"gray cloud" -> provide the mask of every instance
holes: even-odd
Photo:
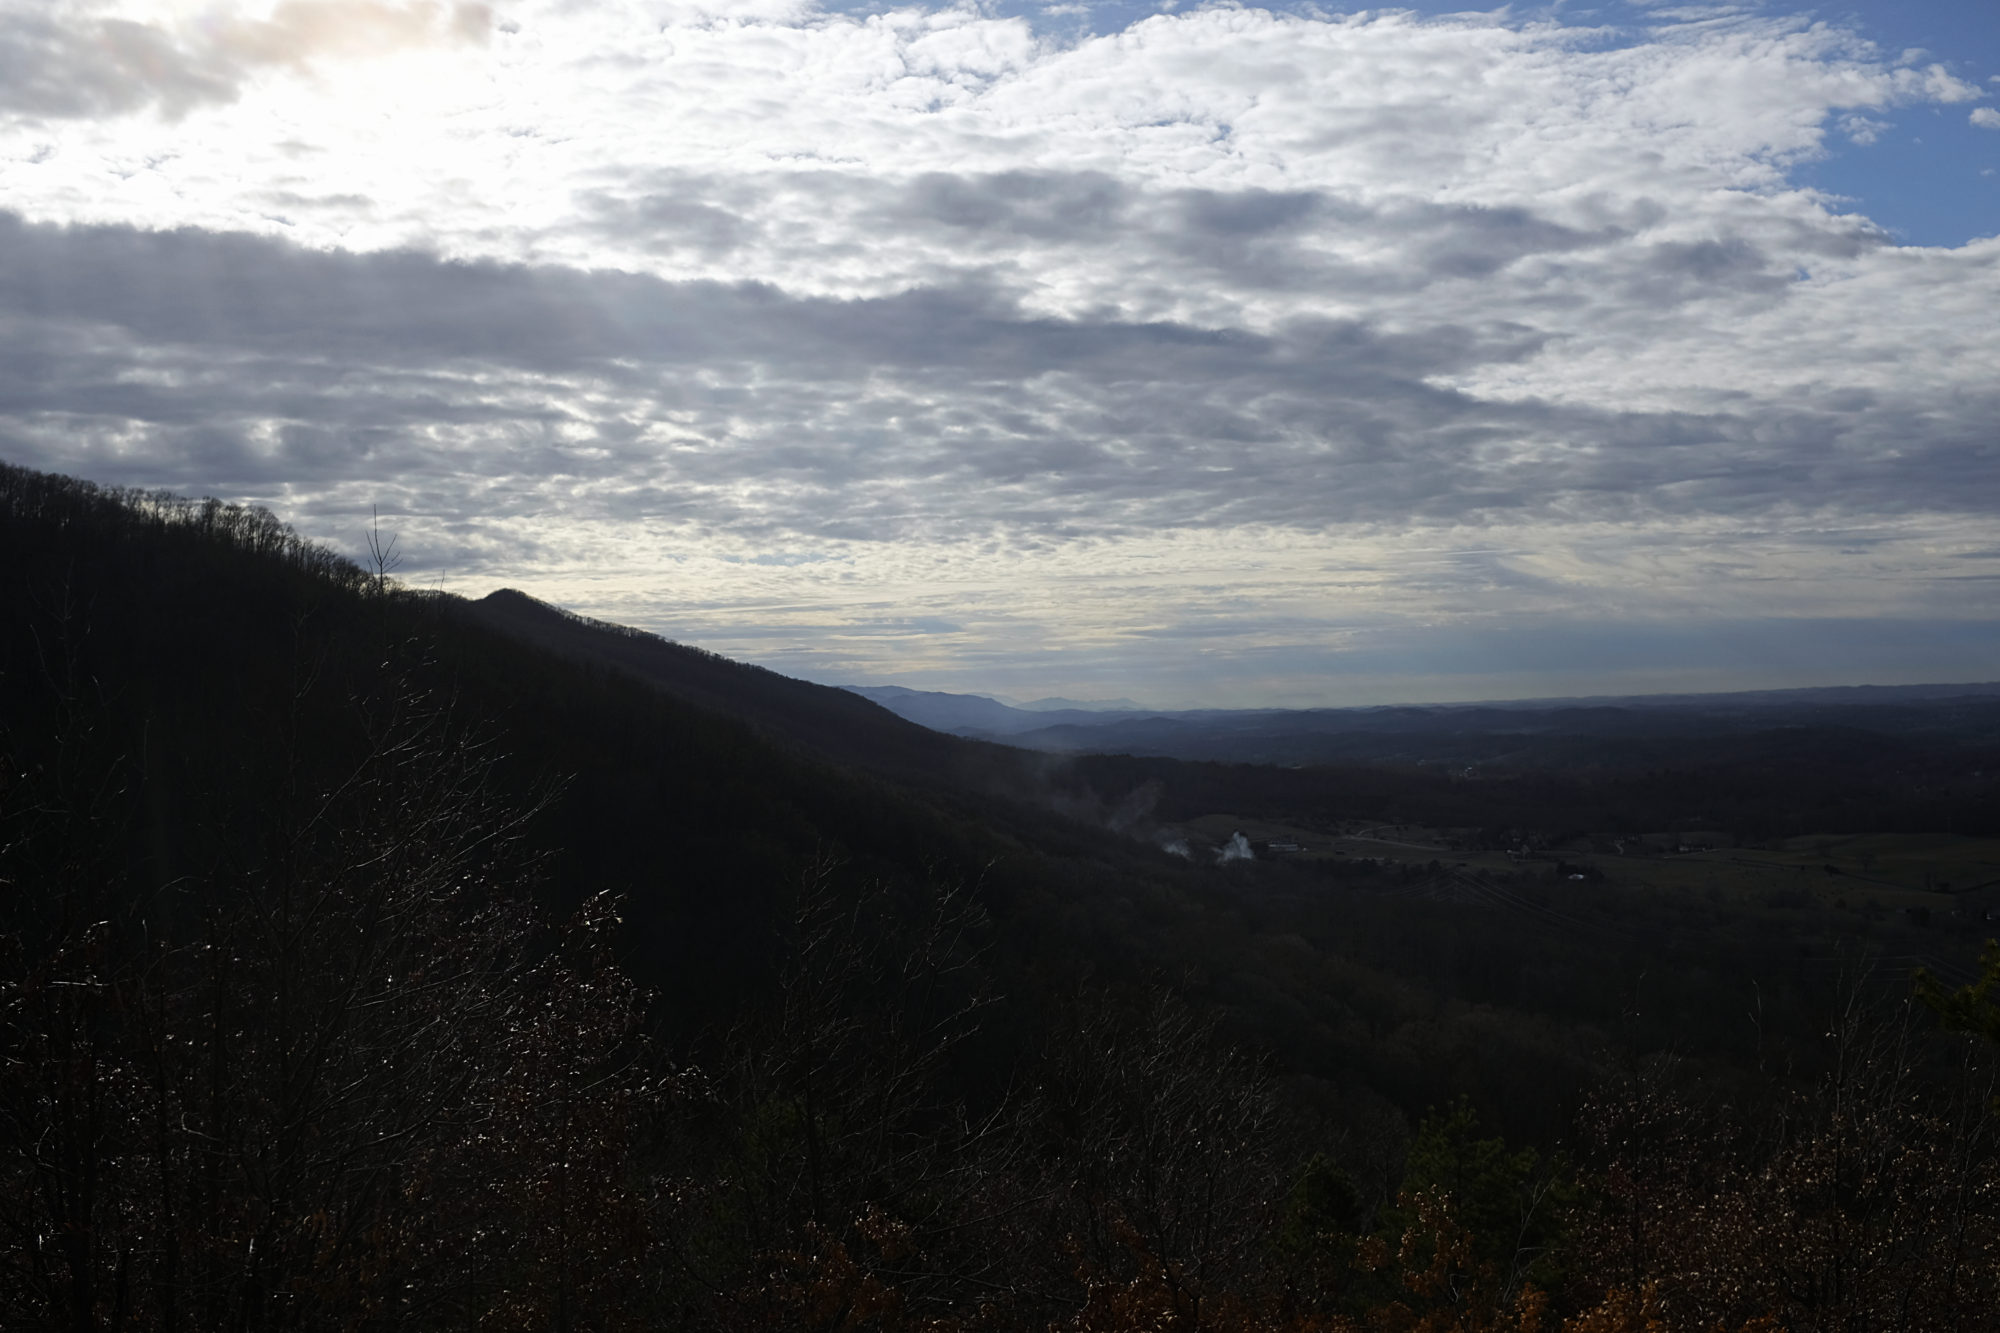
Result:
[[[1023,242],[1072,248],[1146,251],[1252,287],[1414,291],[1439,279],[1488,277],[1527,256],[1593,249],[1630,237],[1630,228],[1612,222],[1586,231],[1542,218],[1527,208],[1408,204],[1367,204],[1315,190],[1191,189],[1146,192],[1101,172],[1012,171],[983,174],[928,172],[902,183],[824,182],[830,194],[851,196],[863,188],[884,195],[863,206],[862,219],[869,225],[902,234],[927,235],[984,253],[1008,253]],[[1364,239],[1390,254],[1364,267],[1328,258],[1324,243]]]
[[[727,189],[721,183],[696,177],[666,175],[642,186],[646,193],[620,195],[602,189],[588,193],[578,201],[592,231],[633,243],[646,253],[663,254],[687,250],[709,259],[719,258],[758,239],[763,229],[739,203],[734,207],[721,205],[711,197]]]
[[[0,13],[0,109],[51,117],[93,117],[129,112],[157,103],[168,116],[179,116],[200,103],[228,101],[236,96],[238,71],[230,63],[206,61],[181,48],[169,35],[151,26],[120,20],[97,21],[82,27],[67,26],[48,16],[13,11]]]
[[[1613,226],[1587,231],[1558,224],[1520,207],[1452,207],[1429,205],[1393,220],[1426,236],[1421,263],[1429,272],[1452,277],[1485,278],[1526,257],[1541,254],[1561,254],[1613,244],[1631,235],[1625,228]]]
[[[1990,428],[2000,392],[1962,395],[1948,414],[1876,391],[1743,401],[1710,412],[1615,412],[1534,401],[1488,401],[1439,385],[1439,377],[1535,358],[1546,338],[1522,324],[1440,324],[1391,330],[1362,320],[1293,319],[1266,331],[1026,314],[1001,290],[972,283],[852,301],[792,296],[770,286],[442,260],[418,253],[330,254],[240,235],[38,226],[0,217],[0,434],[14,458],[123,480],[190,484],[231,494],[386,479],[452,522],[543,508],[553,487],[588,514],[669,516],[744,531],[858,540],[993,532],[1053,536],[1256,524],[1305,530],[1548,517],[1615,520],[1813,510],[1985,512],[2000,498],[2000,461]],[[1692,248],[1662,261],[1671,273],[1756,273],[1755,253]],[[1575,239],[1510,220],[1497,230],[1556,245]]]
[[[1645,248],[1640,265],[1626,277],[1626,292],[1629,299],[1653,307],[1671,305],[1725,289],[1735,293],[1773,294],[1782,291],[1796,276],[1789,267],[1779,272],[1768,255],[1741,237],[1722,240],[1656,243]]]
[[[878,216],[893,223],[930,223],[964,233],[989,233],[997,237],[1076,242],[1102,242],[1121,231],[1135,194],[1126,185],[1100,172],[1010,171],[977,176],[937,172],[923,173],[899,188],[900,198],[878,210]]]
[[[155,107],[171,120],[200,105],[233,102],[252,72],[270,66],[302,67],[326,57],[368,57],[412,46],[484,41],[491,16],[485,4],[408,0],[283,0],[262,20],[244,20],[213,14],[181,31],[124,19],[72,14],[59,19],[19,1],[0,6],[0,110],[53,118],[93,118],[118,115]]]

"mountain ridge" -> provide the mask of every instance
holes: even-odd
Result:
[[[1032,712],[1011,708],[989,697],[862,686],[867,695],[911,721],[969,739],[991,740],[1052,754],[1125,754],[1281,766],[1383,762],[1514,768],[1623,767],[1700,764],[1703,742],[1726,737],[1737,748],[1753,736],[1771,753],[1797,751],[1801,732],[1817,733],[1831,747],[1844,735],[1859,737],[1859,748],[1881,750],[1892,739],[1917,739],[1933,749],[2000,743],[2000,683],[1888,686],[1808,687],[1796,690],[1473,703],[1306,709],[1230,709]]]

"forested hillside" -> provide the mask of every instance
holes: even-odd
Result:
[[[477,602],[416,591],[299,539],[268,513],[0,468],[0,1072],[0,1326],[30,1328],[1613,1329],[1988,1328],[2000,1303],[2000,1181],[1992,1149],[1992,1000],[1970,982],[1986,922],[1961,889],[1900,885],[1890,851],[1786,850],[1819,811],[1866,828],[1866,791],[1786,797],[1756,773],[1468,783],[1403,767],[1274,768],[1127,758],[1056,758],[926,732],[865,701],[501,593]],[[1698,826],[1726,829],[1747,868],[1598,843]],[[1911,801],[1878,828],[1925,837],[1961,802]],[[1233,821],[1271,821],[1256,855],[1217,860]]]

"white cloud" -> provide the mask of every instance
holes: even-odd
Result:
[[[1853,143],[1863,146],[1871,145],[1879,140],[1883,132],[1890,127],[1887,121],[1860,115],[1851,114],[1840,118],[1840,129]]]
[[[0,254],[0,452],[46,467],[272,499],[330,534],[374,500],[393,499],[419,552],[633,620],[684,623],[774,656],[893,601],[898,623],[961,599],[987,609],[945,648],[995,669],[1017,643],[1138,659],[1134,625],[1205,643],[1187,608],[1225,588],[1265,650],[1335,651],[1342,617],[1675,614],[1726,604],[1743,617],[1890,607],[1968,614],[1964,562],[1929,550],[1922,533],[1971,533],[2000,506],[1991,430],[2000,244],[1908,249],[1790,179],[1835,133],[1864,142],[1891,108],[1976,96],[1941,67],[1892,62],[1844,30],[1731,10],[1670,17],[1643,43],[1502,17],[1303,17],[1215,7],[1071,42],[968,9],[840,17],[799,4],[521,0],[495,9],[383,0],[290,0],[236,8],[0,6],[0,75],[56,51],[70,73],[0,92],[0,207],[23,219]],[[1871,581],[1829,554],[1832,530],[1898,553]],[[856,634],[849,674],[914,649]],[[786,618],[808,593],[836,609],[810,624]],[[1432,565],[1399,557],[1412,543],[1448,553]],[[1073,594],[1111,569],[1117,594]]]
[[[2000,110],[1990,107],[1977,107],[1970,113],[1969,120],[1972,125],[1979,128],[2000,130]]]

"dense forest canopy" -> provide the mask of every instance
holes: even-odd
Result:
[[[925,731],[864,700],[502,594],[475,602],[413,589],[299,538],[267,512],[0,468],[0,889],[0,1322],[9,1328],[1620,1329],[1988,1328],[2000,1303],[2000,1177],[1993,1154],[1994,959],[1981,966],[1992,780],[1963,757],[1885,772],[1758,755],[1632,772],[1532,772],[1476,781],[1410,764],[1277,767],[1127,755],[1048,756]]]

